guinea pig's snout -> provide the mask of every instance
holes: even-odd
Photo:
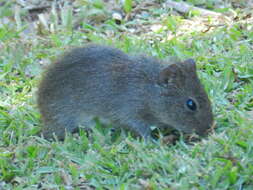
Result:
[[[202,126],[201,128],[197,129],[197,131],[196,131],[198,135],[203,136],[205,136],[211,133],[213,133],[215,127],[215,123],[213,120],[212,123],[211,123],[206,126]]]
[[[207,130],[208,133],[213,133],[216,126],[216,125],[215,121],[211,121],[213,122],[211,123],[209,128]]]

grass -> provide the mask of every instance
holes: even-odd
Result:
[[[112,20],[100,0],[93,4],[87,0],[85,5],[77,4],[82,10],[90,6],[105,17],[98,21],[92,16],[81,22],[79,29],[73,29],[75,22],[73,14],[66,9],[62,9],[61,14],[50,11],[50,20],[40,17],[40,23],[35,31],[27,31],[31,23],[26,21],[27,12],[22,10],[16,17],[12,9],[12,2],[0,7],[1,16],[0,35],[0,183],[0,189],[123,189],[172,189],[186,190],[191,189],[209,190],[224,189],[249,190],[253,189],[253,100],[252,96],[253,88],[253,40],[252,19],[247,21],[245,15],[246,9],[228,9],[237,13],[238,19],[227,25],[216,27],[207,32],[190,27],[185,31],[181,33],[180,26],[187,26],[189,20],[201,20],[201,17],[192,17],[172,16],[169,11],[164,17],[158,16],[167,12],[157,5],[139,19],[133,18],[118,25]],[[214,133],[198,142],[189,145],[182,137],[175,145],[165,145],[159,141],[153,144],[144,142],[123,133],[111,137],[109,129],[101,129],[98,125],[89,139],[82,131],[79,135],[69,135],[64,142],[49,142],[37,136],[42,126],[36,104],[36,92],[39,79],[44,66],[52,62],[66,50],[72,47],[85,45],[89,41],[116,46],[126,52],[131,53],[144,53],[164,59],[175,55],[180,59],[193,58],[197,61],[199,75],[212,101],[217,125]],[[150,30],[150,26],[162,22],[160,29],[155,31]],[[127,7],[128,14],[134,9]],[[210,17],[210,24],[216,20]]]

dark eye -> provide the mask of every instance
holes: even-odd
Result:
[[[197,107],[197,106],[194,100],[190,99],[189,98],[186,102],[186,104],[187,108],[188,108],[193,111],[196,111]]]

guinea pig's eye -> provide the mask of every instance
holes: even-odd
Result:
[[[192,111],[196,111],[197,107],[197,105],[193,99],[189,98],[186,102],[186,104],[187,108],[188,108]]]

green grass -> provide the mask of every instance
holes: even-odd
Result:
[[[173,35],[180,33],[179,26],[184,25],[185,18],[170,16],[168,10],[165,18],[158,16],[167,12],[157,6],[150,10],[148,20],[145,15],[139,20],[122,21],[122,25],[116,25],[99,0],[94,4],[77,5],[84,9],[90,6],[98,12],[103,13],[105,20],[97,22],[87,17],[80,25],[82,29],[74,29],[75,17],[65,8],[60,15],[51,12],[50,19],[31,33],[25,33],[29,24],[25,19],[27,12],[21,12],[20,19],[15,19],[0,25],[0,189],[123,189],[178,189],[182,190],[195,189],[205,190],[234,189],[249,190],[253,189],[253,57],[253,27],[252,22],[245,23],[243,18],[244,10],[240,9],[235,10],[239,16],[239,20],[234,21],[229,27],[225,25],[204,33],[191,28],[176,37],[167,40],[169,28]],[[36,92],[41,73],[44,67],[55,60],[66,50],[72,47],[85,45],[88,41],[116,46],[126,52],[131,53],[144,53],[164,59],[176,56],[180,59],[193,58],[197,60],[199,76],[207,91],[213,104],[216,123],[215,133],[193,144],[188,143],[182,138],[174,145],[165,145],[161,142],[153,143],[145,143],[121,132],[115,136],[111,135],[109,129],[102,129],[98,126],[89,138],[84,132],[77,135],[69,135],[64,142],[49,142],[37,136],[42,126],[36,104]],[[0,19],[12,18],[14,14],[10,3],[0,8]],[[150,31],[150,26],[158,21],[165,27],[155,32]],[[129,29],[139,26],[141,22],[145,23],[139,33],[130,33]],[[53,32],[45,26],[53,22]],[[128,7],[129,12],[133,9]]]

